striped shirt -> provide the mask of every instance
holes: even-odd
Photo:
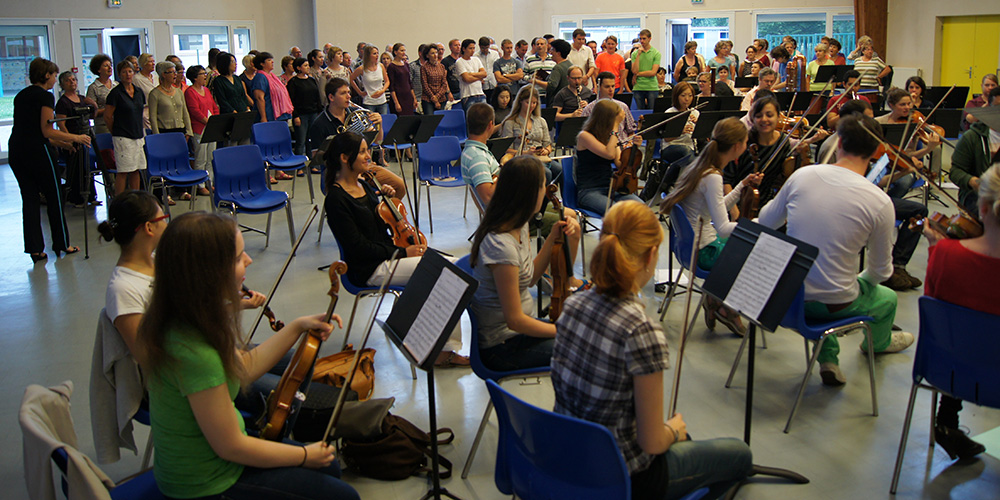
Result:
[[[556,399],[553,411],[606,426],[613,434],[622,452],[631,476],[648,468],[655,456],[643,452],[638,442],[634,395],[633,377],[661,372],[669,369],[669,353],[664,332],[660,324],[646,317],[644,304],[634,295],[618,299],[590,290],[572,295],[568,300],[556,324],[557,334],[555,338],[551,363],[551,377]]]

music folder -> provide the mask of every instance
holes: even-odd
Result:
[[[834,88],[836,83],[846,82],[846,73],[854,69],[854,65],[825,65],[818,67],[814,83],[825,83],[829,81],[833,78],[835,83],[830,86]]]
[[[703,284],[703,290],[711,296],[720,300],[753,322],[770,331],[775,331],[802,285],[820,251],[816,247],[741,217],[722,251],[717,262]]]
[[[507,137],[505,138],[493,138],[488,140],[486,144],[487,147],[496,159],[499,162],[506,153],[511,147],[515,139],[514,137]]]
[[[478,286],[478,281],[432,249],[428,249],[421,259],[402,293],[395,303],[386,321],[376,320],[388,337],[411,363],[424,370],[431,370],[455,326],[459,324],[462,313],[471,301],[474,293]]]

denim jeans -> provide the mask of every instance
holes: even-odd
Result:
[[[294,153],[298,155],[307,155],[306,147],[308,135],[308,132],[312,123],[318,115],[318,113],[310,113],[297,116],[300,120],[300,125],[294,127]]]
[[[422,109],[424,115],[433,115],[436,110],[438,110],[432,102],[428,101],[421,101]]]
[[[706,486],[710,490],[706,498],[719,498],[731,487],[748,476],[752,470],[752,453],[748,445],[739,439],[731,438],[720,438],[700,441],[687,440],[671,445],[666,453],[656,456],[649,468],[632,476],[632,492],[635,499],[656,498],[677,499]],[[662,478],[668,478],[667,485],[663,484]]]
[[[468,110],[473,104],[481,102],[486,102],[486,98],[485,95],[474,95],[461,99],[462,109],[467,112]]]
[[[592,188],[578,192],[578,206],[597,213],[603,215],[607,206],[607,200],[608,188]],[[632,200],[642,202],[641,198],[633,194],[625,195],[617,193],[612,193],[612,203],[625,200]]]
[[[301,467],[285,467],[264,469],[247,466],[235,484],[221,494],[222,498],[237,500],[279,499],[284,500],[315,499],[320,500],[353,500],[361,497],[349,484],[340,479],[342,473],[339,464],[336,460],[330,466],[320,469],[309,469]]]
[[[389,112],[388,102],[380,104],[363,104],[363,107],[375,113],[383,115],[388,114]]]
[[[533,337],[526,335],[520,334],[498,345],[485,349],[480,349],[480,356],[484,365],[493,370],[500,371],[509,371],[539,367],[548,367],[551,360],[554,338],[548,338]]]
[[[925,217],[929,214],[926,206],[918,202],[895,197],[890,197],[894,207],[895,219],[903,221],[898,230],[897,238],[892,251],[893,265],[905,267],[910,260],[920,240],[921,233],[907,230],[907,224],[911,217]]]
[[[645,91],[641,90],[634,90],[633,94],[637,109],[653,109],[655,101],[660,91],[654,90]]]
[[[562,183],[562,173],[563,169],[561,161],[555,160],[545,164],[546,176],[546,180],[547,184],[554,181],[561,186]]]

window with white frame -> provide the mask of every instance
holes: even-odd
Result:
[[[815,59],[814,48],[824,36],[831,36],[841,43],[843,52],[848,53],[855,47],[855,17],[850,14],[839,14],[830,16],[825,12],[815,12],[813,13],[793,13],[761,14],[757,15],[756,37],[767,40],[771,48],[781,44],[783,36],[790,36],[795,39],[798,51],[804,55],[809,60]],[[828,26],[828,20],[832,20],[832,24]]]
[[[230,52],[229,27],[225,26],[191,25],[189,26],[177,25],[172,27],[172,39],[173,53],[180,57],[186,66],[191,66],[198,64],[206,67],[209,65],[208,52],[211,48],[217,48],[222,51]]]
[[[13,118],[13,99],[18,92],[29,85],[28,70],[31,61],[37,57],[50,58],[49,47],[48,28],[43,25],[0,25],[0,89],[0,120],[9,120]],[[5,150],[6,141],[2,142]]]

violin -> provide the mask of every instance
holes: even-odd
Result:
[[[874,154],[874,158],[879,158],[885,154],[892,165],[899,162],[919,172],[924,176],[932,180],[936,179],[936,174],[931,170],[925,166],[917,167],[910,156],[904,152],[901,152],[897,146],[886,143],[880,143]]]
[[[377,208],[378,214],[391,229],[394,245],[405,248],[415,245],[427,245],[426,236],[408,222],[405,206],[399,198],[391,198],[381,192],[373,171],[365,171],[362,175],[379,194],[382,199]]]
[[[560,315],[564,302],[570,296],[569,279],[573,276],[572,261],[570,248],[561,229],[559,233],[555,236],[551,251],[549,266],[553,284],[553,289],[549,309],[549,317],[552,322],[556,321]],[[558,186],[554,183],[548,185],[546,195],[553,207],[558,213],[563,214],[561,220],[566,221],[564,209],[557,195]]]
[[[925,223],[934,229],[952,239],[960,239],[975,238],[983,235],[984,230],[982,224],[961,212],[953,216],[944,215],[937,212],[933,212],[927,217],[914,217],[910,219],[908,228],[912,231],[917,232],[922,232],[922,227]]]
[[[752,219],[756,216],[759,209],[759,202],[760,196],[759,189],[755,186],[744,186],[738,204],[740,216],[745,218]],[[759,173],[759,149],[758,144],[754,143],[747,147],[751,155],[753,163],[753,173]]]
[[[612,184],[611,188],[612,192],[623,194],[634,194],[638,189],[638,169],[642,164],[643,156],[640,146],[632,145],[623,148],[618,163],[618,167],[612,175]]]
[[[284,328],[285,324],[280,320],[278,320],[273,312],[266,303],[263,307],[263,315],[267,317],[272,330],[276,332]],[[243,297],[248,298],[252,296],[250,289],[244,284],[241,290]]]
[[[322,341],[318,334],[309,330],[299,343],[289,364],[276,387],[269,395],[266,401],[266,411],[263,417],[266,421],[260,432],[260,438],[275,441],[280,440],[295,399],[305,399],[301,389],[306,382],[310,380],[310,375],[314,367]],[[347,272],[347,264],[342,261],[336,261],[330,267],[328,271],[331,286],[327,294],[332,298],[323,320],[329,324],[337,303],[340,286],[339,275]]]
[[[944,138],[945,130],[938,125],[928,124],[924,115],[916,109],[911,111],[912,120],[917,123],[917,127],[914,133],[924,142],[929,142],[932,138],[932,133],[939,141]]]
[[[802,127],[809,127],[810,125],[809,121],[804,116],[798,117],[785,115],[784,113],[780,113],[779,120],[776,129],[783,134],[789,134],[792,138],[801,139],[805,133],[806,129]],[[796,126],[801,121],[801,126],[796,127]]]

